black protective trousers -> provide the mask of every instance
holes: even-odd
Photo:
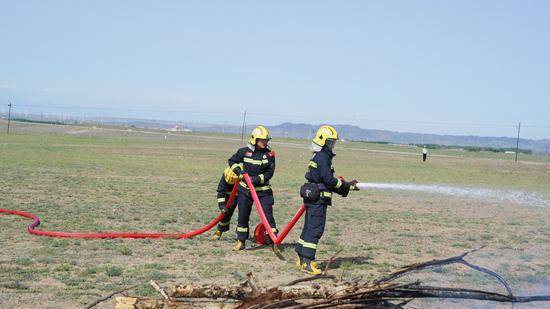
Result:
[[[229,208],[224,214],[224,216],[222,219],[218,224],[217,229],[222,232],[227,232],[230,228],[230,221],[235,210],[237,205],[238,196],[235,196],[232,203]],[[229,195],[224,196],[227,202],[229,199]]]
[[[299,240],[295,247],[295,250],[299,256],[315,261],[315,257],[318,243],[324,232],[326,220],[327,209],[327,205],[320,202],[312,204],[305,204],[306,209],[304,226]]]
[[[249,220],[253,205],[253,200],[250,195],[239,192],[238,199],[238,207],[239,211],[238,216],[237,235],[237,239],[243,241],[249,238]],[[276,228],[276,224],[275,219],[273,215],[273,211],[274,199],[272,193],[267,195],[261,196],[258,197],[262,206],[262,208],[270,225],[271,228]]]

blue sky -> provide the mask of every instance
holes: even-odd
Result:
[[[82,114],[101,113],[129,116],[223,121],[238,124],[243,110],[249,111],[249,122],[272,124],[284,121],[319,123],[348,123],[370,128],[432,133],[513,136],[518,120],[525,124],[523,137],[550,139],[550,1],[177,1],[0,1],[0,104],[4,110],[8,100],[28,112],[47,111]],[[188,113],[184,111],[216,112],[221,114]]]

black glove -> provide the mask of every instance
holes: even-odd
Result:
[[[218,206],[221,212],[225,212],[224,213],[228,211],[228,209],[226,207],[226,202],[222,202],[218,203]]]
[[[353,181],[349,182],[350,186],[350,190],[352,190],[356,191],[361,190],[357,187],[358,181],[356,180],[351,180]]]
[[[250,181],[251,179],[252,184],[256,185],[260,183],[260,177],[258,176],[250,176]]]
[[[234,168],[233,171],[239,178],[240,179],[242,179],[242,171],[240,167],[241,166],[238,166]]]

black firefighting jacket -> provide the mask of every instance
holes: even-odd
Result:
[[[218,184],[217,191],[217,198],[218,206],[220,209],[225,208],[228,199],[233,189],[234,185],[235,184],[231,184],[226,181],[224,176],[223,174]],[[235,199],[236,201],[236,196]]]
[[[332,192],[334,192],[344,197],[348,195],[350,188],[350,183],[339,179],[334,176],[334,169],[332,166],[332,160],[335,155],[330,149],[323,147],[321,151],[314,153],[310,161],[309,160],[308,170],[305,175],[308,182],[318,184],[321,192],[321,203],[331,206]]]
[[[228,163],[232,170],[238,175],[242,173],[247,173],[250,177],[258,196],[270,195],[273,193],[269,181],[273,176],[275,169],[275,152],[268,147],[256,150],[255,147],[244,147],[239,149],[234,155],[229,158]],[[250,195],[247,184],[244,179],[239,182],[239,193]],[[242,171],[238,164],[242,163],[243,167]]]

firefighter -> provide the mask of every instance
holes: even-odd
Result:
[[[250,177],[256,191],[264,212],[270,225],[271,230],[275,233],[278,232],[273,214],[273,208],[274,200],[270,182],[275,170],[275,152],[269,148],[268,143],[271,138],[268,130],[263,126],[257,126],[252,132],[250,139],[246,147],[241,148],[228,160],[228,164],[235,174],[239,176],[242,180],[239,184],[238,193],[238,222],[236,231],[237,241],[234,250],[237,251],[245,249],[245,245],[246,240],[249,236],[249,219],[252,208],[253,202],[250,192],[246,183],[242,177],[242,173],[247,173]],[[267,239],[270,239],[268,235]]]
[[[217,191],[217,198],[218,206],[220,210],[224,215],[223,219],[218,223],[217,230],[214,234],[212,238],[215,240],[219,240],[224,232],[228,231],[230,227],[230,221],[236,207],[237,203],[237,197],[234,198],[232,202],[228,207],[227,203],[235,184],[239,181],[239,178],[233,171],[230,167],[226,167],[222,176],[218,184]]]
[[[423,146],[422,151],[423,162],[425,162],[427,159],[428,151],[426,147],[427,146]]]
[[[330,126],[322,126],[317,132],[312,142],[313,156],[309,162],[308,169],[305,175],[307,182],[301,188],[300,193],[303,198],[306,209],[305,220],[301,235],[294,249],[298,255],[296,264],[303,272],[313,275],[318,275],[322,273],[315,261],[316,250],[320,239],[323,234],[325,227],[327,208],[331,204],[332,194],[337,193],[343,197],[347,196],[350,190],[358,190],[356,180],[349,182],[335,177],[332,165],[332,160],[335,155],[333,149],[338,138],[338,134],[334,128]]]

